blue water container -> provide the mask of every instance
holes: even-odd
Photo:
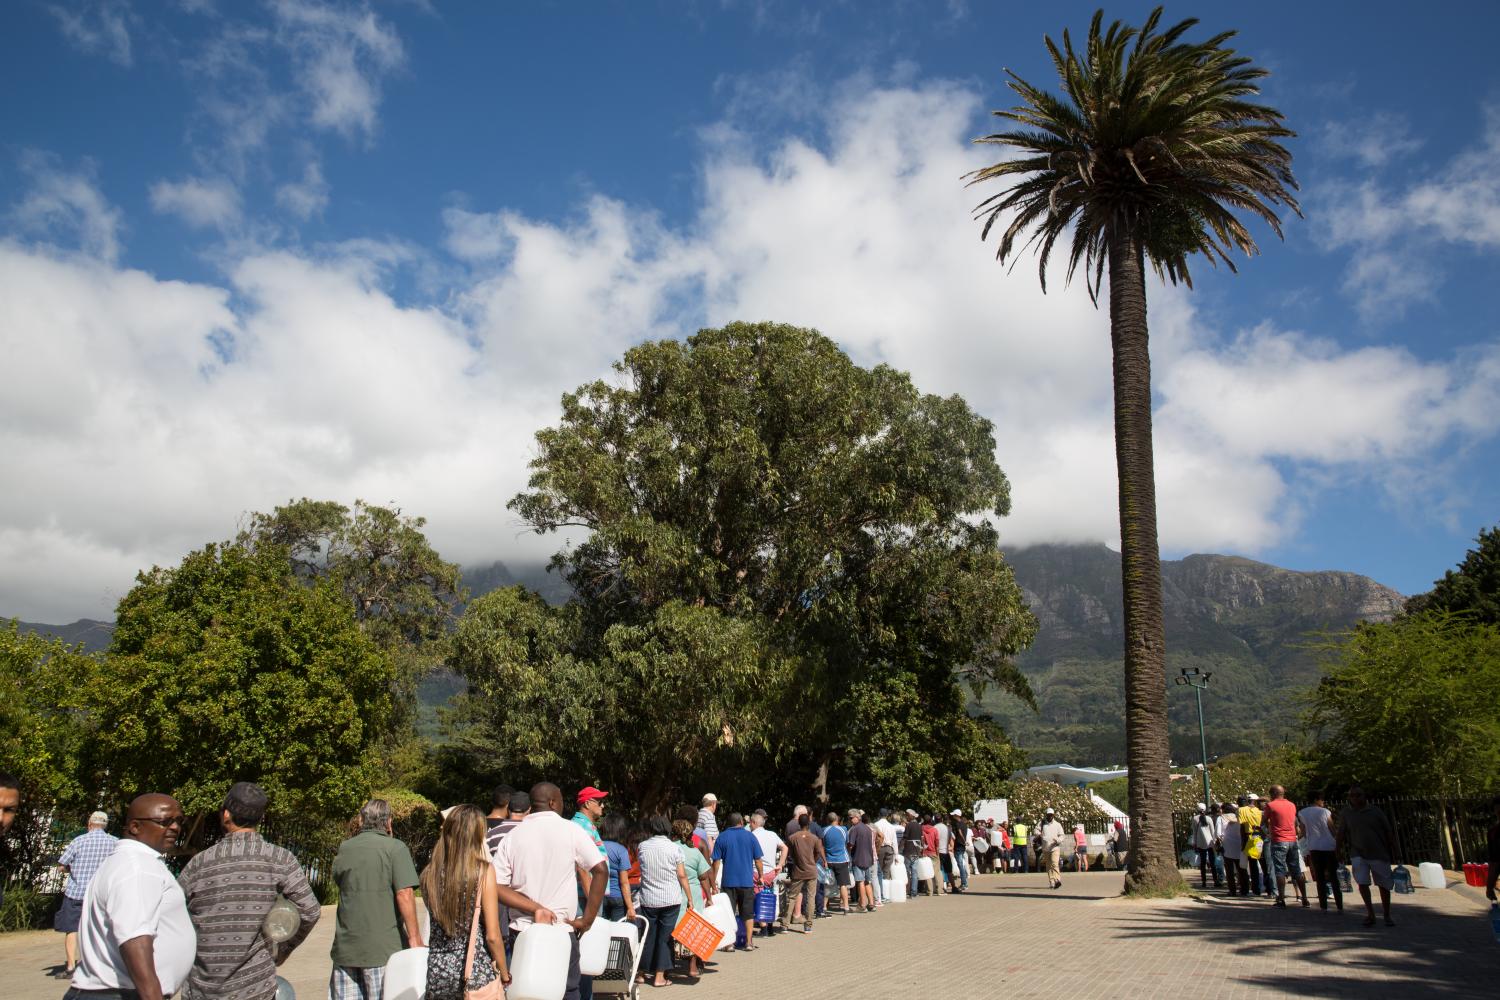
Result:
[[[1393,888],[1396,893],[1406,894],[1413,893],[1414,889],[1410,872],[1402,865],[1398,865],[1393,872]]]
[[[1341,892],[1347,894],[1354,892],[1351,874],[1348,865],[1339,865],[1337,876],[1339,883]]]

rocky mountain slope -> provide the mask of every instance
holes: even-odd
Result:
[[[1321,656],[1317,644],[1365,619],[1386,620],[1401,608],[1402,595],[1367,578],[1347,572],[1296,572],[1236,556],[1194,555],[1162,564],[1169,680],[1182,668],[1197,667],[1213,675],[1203,700],[1211,755],[1262,748],[1298,735],[1301,697],[1321,676]],[[1019,660],[1037,695],[1039,713],[1008,696],[991,696],[983,705],[1036,760],[1097,764],[1120,762],[1124,751],[1122,676],[1123,618],[1118,554],[1101,545],[1051,545],[1017,550],[1006,554],[1041,626],[1035,644]],[[1173,751],[1182,760],[1198,757],[1197,709],[1188,687],[1168,685]]]

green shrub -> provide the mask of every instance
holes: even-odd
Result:
[[[390,805],[392,814],[392,833],[406,844],[419,871],[427,864],[439,833],[441,825],[441,812],[433,802],[418,793],[402,789],[386,789],[372,793],[371,798],[385,799]]]
[[[15,886],[4,892],[3,902],[0,902],[0,932],[5,932],[38,929],[50,926],[52,918],[60,904],[60,894],[39,892],[24,886]]]

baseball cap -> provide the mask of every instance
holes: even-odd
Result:
[[[581,806],[587,802],[608,797],[608,793],[593,786],[587,786],[578,792],[577,797],[577,804]]]
[[[718,802],[716,794],[709,792],[711,793],[705,793],[702,797],[702,803]]]
[[[1248,796],[1249,800],[1254,801],[1258,801],[1260,797],[1255,793],[1250,793]]]
[[[916,818],[917,814],[915,810],[908,808],[906,811],[906,815],[911,818]]]
[[[1201,812],[1206,811],[1207,807],[1205,803],[1199,802],[1197,805],[1197,810]]]
[[[951,816],[960,817],[962,816],[962,811],[958,809],[954,809],[950,814]]]
[[[1047,807],[1044,811],[1046,815],[1052,815],[1056,811],[1051,807]]]
[[[95,825],[107,825],[109,820],[108,813],[102,811],[95,811],[88,817],[88,823]]]

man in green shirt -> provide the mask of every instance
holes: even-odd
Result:
[[[407,846],[392,836],[390,806],[384,799],[367,802],[360,812],[361,832],[341,844],[333,864],[333,877],[340,891],[332,953],[333,967],[328,1000],[378,1000],[382,997],[384,968],[391,955],[405,947],[424,946],[417,918],[413,889],[420,881]]]

